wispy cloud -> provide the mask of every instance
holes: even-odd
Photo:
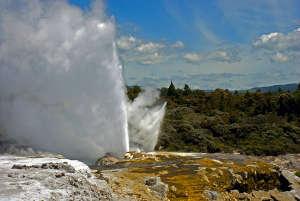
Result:
[[[182,59],[186,62],[196,64],[203,62],[211,61],[231,63],[236,62],[240,60],[239,54],[236,48],[220,48],[207,52],[204,51],[200,52],[190,52],[185,49],[185,44],[181,41],[176,41],[172,43],[152,41],[146,41],[137,38],[133,36],[121,36],[117,41],[117,45],[120,50],[120,54],[123,60],[127,63],[137,63],[145,65],[157,64],[160,63],[167,62],[171,59]]]
[[[283,31],[284,30],[290,29],[298,25],[299,25],[299,18],[296,16],[299,16],[299,1],[289,0],[284,1],[278,0],[263,0],[265,1],[257,0],[247,1],[225,0],[218,0],[217,6],[222,12],[225,19],[229,26],[233,27],[238,34],[244,41],[248,41],[257,36],[258,33],[262,33],[266,31],[277,30]]]
[[[199,7],[195,8],[194,7],[194,3],[191,1],[185,4],[177,3],[181,1],[175,1],[165,0],[164,3],[165,9],[169,16],[175,20],[180,28],[184,30],[188,33],[192,35],[197,41],[194,41],[202,45],[209,46],[213,46],[218,45],[222,43],[222,40],[217,32],[213,28],[210,23],[208,23],[204,18],[203,20],[203,16],[199,14]],[[184,10],[181,5],[185,5],[186,7]],[[186,13],[186,9],[188,9],[188,14]],[[197,38],[195,38],[196,35]]]
[[[137,38],[133,36],[122,36],[117,39],[117,45],[120,51],[120,55],[123,60],[127,63],[135,63],[144,65],[148,65],[161,63],[166,61],[173,56],[175,50],[184,48],[184,43],[181,41],[176,41],[172,43],[163,42],[157,41],[147,41]]]
[[[147,53],[151,53],[156,52],[165,47],[165,45],[161,43],[149,42],[145,43],[143,43],[139,45],[136,49],[137,51]]]
[[[259,50],[262,50],[266,55],[270,55],[271,62],[272,61],[277,62],[281,62],[294,61],[298,59],[299,59],[300,51],[300,28],[299,28],[285,34],[284,33],[276,32],[261,35],[260,37],[253,42],[253,47]]]
[[[122,50],[129,50],[136,47],[137,45],[141,43],[141,41],[132,36],[121,36],[117,41],[117,46]]]
[[[297,29],[292,31],[286,34],[276,32],[267,34],[264,34],[257,39],[253,44],[255,48],[261,48],[273,51],[273,50],[278,51],[300,51],[300,28]]]
[[[217,34],[217,33],[214,32],[213,29],[209,28],[209,26],[204,21],[199,18],[198,17],[195,21],[195,27],[196,29],[199,33],[202,41],[205,41],[203,42],[208,44],[206,45],[217,45],[221,44],[222,41]]]
[[[176,48],[184,48],[184,43],[181,41],[177,41],[171,45],[171,47]]]
[[[239,54],[237,50],[235,49],[227,49],[223,50],[219,50],[213,51],[208,54],[208,59],[215,60],[213,61],[225,62],[230,63],[239,62],[241,58],[240,58],[238,54]]]
[[[232,0],[198,1],[163,0],[159,14],[162,18],[163,27],[168,27],[167,30],[160,30],[151,35],[146,25],[147,35],[153,39],[136,38],[137,33],[131,32],[125,41],[119,41],[120,54],[123,59],[131,77],[135,77],[135,81],[143,79],[144,83],[153,84],[167,82],[171,79],[189,80],[193,83],[199,83],[198,79],[206,79],[206,75],[211,74],[205,86],[220,86],[232,88],[236,85],[240,87],[262,85],[275,82],[291,81],[295,80],[295,74],[300,73],[299,65],[300,59],[300,28],[300,16],[299,12],[300,2],[296,0],[248,0],[242,1]],[[246,76],[229,76],[225,73],[248,75]],[[277,75],[269,76],[265,80],[266,72]],[[204,75],[197,78],[189,75],[200,75]],[[171,32],[168,28],[170,28],[179,31]],[[156,24],[161,24],[159,19]],[[141,28],[145,24],[139,24]],[[286,72],[283,77],[282,71]],[[158,34],[162,34],[161,39]],[[247,78],[247,83],[243,80]]]
[[[196,63],[197,63],[201,61],[203,57],[198,53],[197,53],[191,52],[193,53],[187,53],[183,55],[183,60],[184,58],[187,62]]]
[[[287,62],[289,59],[289,57],[288,56],[283,54],[279,52],[275,53],[277,54],[271,56],[271,61],[285,63],[283,62]]]
[[[230,63],[239,62],[241,59],[237,50],[237,49],[230,48],[227,49],[218,49],[208,52],[194,52],[186,53],[183,55],[183,59],[191,63],[198,63],[205,62],[209,61],[222,62]]]

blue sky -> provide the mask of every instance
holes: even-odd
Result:
[[[115,18],[118,29],[117,41],[120,57],[124,65],[124,73],[126,81],[130,85],[137,84],[145,86],[167,86],[171,79],[179,86],[187,83],[196,88],[225,88],[236,89],[276,84],[281,84],[300,81],[300,0],[246,0],[242,1],[230,0],[132,0],[107,0],[105,3],[107,15]],[[70,0],[70,2],[79,6],[84,9],[88,8],[90,0]]]

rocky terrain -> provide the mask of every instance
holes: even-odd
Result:
[[[104,157],[97,162],[98,170],[97,174],[98,178],[105,179],[113,191],[119,196],[119,200],[130,197],[130,200],[172,200],[176,201],[193,200],[276,200],[284,201],[293,200],[300,200],[300,178],[295,175],[295,171],[300,169],[300,155],[289,155],[274,157],[255,157],[236,154],[213,154],[156,152],[154,153],[127,153],[122,161],[110,156]]]
[[[15,201],[24,200],[28,201],[51,200],[112,200],[112,194],[109,187],[105,181],[95,178],[91,173],[89,167],[80,161],[64,159],[56,157],[40,156],[34,156],[30,157],[7,155],[0,155],[0,200],[4,200],[6,201],[11,200]]]
[[[26,156],[0,155],[0,200],[98,200],[121,201],[151,201],[172,200],[176,201],[211,200],[267,200],[290,201],[300,200],[300,178],[294,174],[300,170],[300,155],[295,154],[278,156],[258,157],[235,154],[180,153],[164,152],[142,153],[130,152],[125,154],[123,158],[118,158],[108,155],[98,160],[94,166],[89,167],[80,161],[65,159],[59,156],[40,155]]]

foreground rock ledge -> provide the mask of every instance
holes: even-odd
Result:
[[[9,155],[0,155],[0,200],[91,200],[128,201],[141,200],[145,201],[172,200],[275,200],[281,201],[300,200],[300,178],[295,175],[295,171],[300,170],[300,155],[287,155],[275,157],[254,157],[235,154],[195,154],[159,152],[153,153],[137,153],[133,152],[125,154],[124,158],[120,159],[111,155],[101,158],[92,169],[80,161],[64,159],[57,157],[44,156],[28,157],[21,157]]]
[[[100,159],[97,164],[97,175],[99,179],[103,179],[107,181],[113,192],[117,193],[119,201],[127,198],[129,200],[173,200],[177,201],[192,200],[280,200],[284,201],[295,200],[300,200],[300,179],[294,174],[296,170],[300,170],[300,155],[288,155],[276,157],[254,157],[235,154],[197,154],[175,153],[160,152],[152,153],[138,153],[133,152],[125,154],[124,159],[116,159],[111,156]]]
[[[99,200],[113,200],[111,191],[106,181],[97,179],[92,175],[88,166],[81,162],[75,160],[61,159],[53,157],[21,157],[9,155],[0,155],[0,200],[26,201],[33,200],[37,201],[42,200]]]

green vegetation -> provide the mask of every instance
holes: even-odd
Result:
[[[170,88],[161,88],[161,98],[168,102],[166,114],[162,127],[160,137],[157,145],[157,149],[171,151],[208,152],[232,152],[236,151],[241,153],[259,155],[275,155],[287,153],[300,153],[300,89],[293,92],[280,91],[263,93],[258,90],[255,92],[232,92],[228,90],[218,89],[211,92],[207,92],[197,89],[192,90],[187,84],[183,89],[176,89],[172,82]],[[130,87],[127,94],[133,99],[138,95],[137,90],[135,85],[135,89]]]
[[[300,177],[300,171],[298,171],[294,174],[298,177]]]

